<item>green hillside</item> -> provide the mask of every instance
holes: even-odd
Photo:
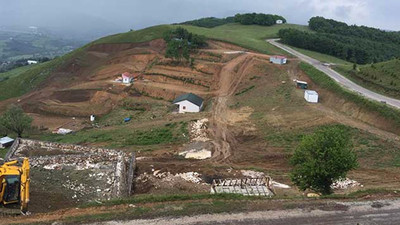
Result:
[[[296,25],[292,24],[286,24],[270,26],[269,27],[256,25],[227,24],[213,28],[206,28],[184,25],[186,26],[181,26],[193,33],[198,34],[204,35],[208,38],[228,42],[234,44],[256,51],[267,54],[287,54],[287,53],[265,42],[265,39],[274,38],[278,38],[278,33],[280,29],[290,28],[308,31],[307,26]]]
[[[148,41],[159,38],[162,38],[164,32],[170,29],[173,29],[177,27],[182,27],[195,34],[203,35],[210,39],[219,40],[234,44],[253,50],[268,54],[283,53],[280,49],[268,44],[266,44],[265,39],[278,37],[278,33],[280,29],[290,28],[297,29],[304,31],[308,31],[307,26],[296,25],[292,24],[285,24],[266,27],[267,26],[251,25],[241,25],[236,23],[232,23],[212,28],[206,28],[187,25],[161,25],[148,28],[142,30],[113,35],[98,40],[94,42],[95,44],[102,43],[132,43]]]
[[[341,65],[347,65],[349,66],[353,64],[349,62],[333,56],[317,52],[299,48],[291,46],[290,47],[303,54],[310,57],[318,60],[325,63],[331,63]]]
[[[83,49],[78,49],[68,54],[63,56],[44,63],[14,69],[5,73],[0,73],[0,78],[2,78],[2,81],[0,81],[0,90],[8,90],[6,91],[0,91],[0,101],[15,97],[21,96],[25,94],[39,86],[51,73],[66,61],[73,57],[78,56]]]
[[[281,50],[265,42],[265,39],[277,37],[279,30],[285,28],[292,28],[306,31],[309,29],[305,26],[288,24],[269,26],[229,24],[212,28],[205,28],[186,25],[160,25],[151,27],[136,31],[132,31],[113,35],[102,38],[91,43],[66,55],[45,63],[35,66],[30,69],[25,68],[10,71],[4,74],[0,74],[0,77],[6,77],[10,78],[0,82],[0,89],[9,91],[0,93],[0,100],[4,100],[10,98],[20,96],[34,89],[40,84],[59,66],[69,59],[75,57],[79,56],[84,49],[91,45],[107,43],[136,43],[149,41],[163,37],[164,32],[175,28],[179,26],[183,27],[193,33],[203,35],[210,39],[225,41],[231,43],[256,51],[268,54],[276,54],[280,53],[285,54]]]
[[[400,99],[400,59],[396,59],[385,62],[360,66],[354,71],[353,66],[349,65],[342,65],[335,67],[335,70],[342,74],[346,76],[353,81],[369,89],[385,95]]]
[[[35,67],[39,65],[32,64],[34,65],[30,65],[16,68],[10,71],[4,72],[5,73],[0,73],[0,81],[3,81],[8,79],[19,75],[29,70],[34,68]]]

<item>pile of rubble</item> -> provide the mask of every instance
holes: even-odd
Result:
[[[136,189],[138,193],[162,193],[169,192],[176,193],[180,192],[184,193],[189,192],[189,193],[198,192],[202,192],[207,191],[209,185],[203,181],[201,173],[195,172],[184,172],[180,173],[162,172],[160,170],[156,170],[151,173],[144,172],[135,178],[135,183]]]
[[[360,186],[360,187],[364,186],[358,182],[354,180],[348,179],[350,178],[346,178],[344,179],[342,178],[334,182],[331,186],[332,189],[346,189]]]
[[[77,170],[98,169],[112,166],[113,162],[108,160],[106,157],[97,155],[89,154],[83,154],[81,155],[72,155],[50,156],[43,156],[35,157],[31,158],[30,163],[32,168],[41,167],[48,170],[57,170],[70,169]]]
[[[198,184],[202,183],[202,179],[200,177],[201,175],[199,173],[195,172],[187,172],[185,173],[181,173],[175,174],[175,177],[179,177],[189,182]]]
[[[207,128],[208,118],[203,118],[205,119],[198,120],[190,124],[190,128],[189,131],[190,135],[191,143],[186,146],[187,150],[179,153],[179,155],[185,157],[185,158],[196,159],[204,159],[211,158],[212,154],[210,150],[207,150],[210,148],[207,143],[211,140],[208,137],[207,130],[208,126]]]
[[[184,151],[179,153],[180,156],[184,156],[187,159],[200,159],[198,160],[204,159],[211,158],[212,155],[211,151],[210,151],[206,149],[196,150],[198,149],[190,149],[192,150]]]
[[[190,136],[192,141],[202,142],[206,142],[210,140],[208,137],[207,132],[207,126],[208,120],[207,118],[203,118],[205,119],[198,120],[194,122],[190,125]]]
[[[161,179],[164,181],[170,181],[174,179],[175,178],[180,178],[188,182],[199,184],[202,183],[201,174],[200,174],[196,172],[192,172],[178,173],[174,175],[169,172],[160,172],[160,170],[156,170],[153,172],[153,176],[157,178]],[[146,173],[143,174],[146,175]]]

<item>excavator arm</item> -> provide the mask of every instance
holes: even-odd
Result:
[[[29,197],[30,181],[30,167],[28,158],[24,158],[23,161],[23,163],[21,169],[21,181],[20,194],[20,198],[21,212],[25,214],[28,210]]]

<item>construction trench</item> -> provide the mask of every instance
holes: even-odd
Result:
[[[4,158],[7,161],[24,157],[29,157],[31,168],[31,199],[29,209],[32,212],[43,212],[70,207],[92,201],[100,201],[129,196],[133,193],[133,188],[134,172],[136,168],[135,153],[128,153],[118,150],[92,147],[69,144],[64,144],[17,138]]]

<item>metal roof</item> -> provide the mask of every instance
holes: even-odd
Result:
[[[184,94],[177,97],[173,102],[175,104],[179,102],[185,101],[186,100],[200,107],[203,103],[203,99],[200,97],[196,95],[191,93],[186,93],[188,94]]]
[[[273,58],[284,59],[287,57],[278,55],[274,55],[270,57]]]
[[[134,74],[128,73],[130,72],[126,72],[122,74],[122,77],[129,77],[130,78],[134,77]]]
[[[306,90],[305,92],[309,95],[318,95],[318,93],[316,91],[312,90]]]
[[[307,82],[298,80],[295,81],[298,83],[307,84]]]
[[[0,144],[6,144],[14,141],[14,139],[7,137],[2,137],[4,138],[0,138]]]

